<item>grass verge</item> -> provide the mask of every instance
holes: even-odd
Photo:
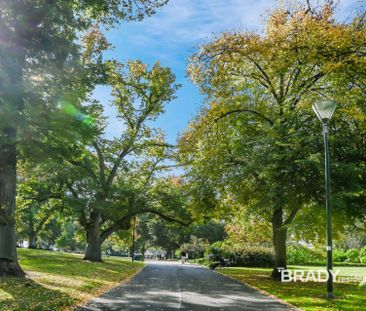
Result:
[[[136,262],[133,263],[119,258],[108,258],[102,263],[94,263],[83,261],[80,255],[38,250],[19,249],[18,251],[20,264],[27,273],[28,277],[25,279],[9,278],[0,278],[0,311],[31,310],[70,310],[77,305],[79,305],[124,281],[140,270],[143,264]]]
[[[251,268],[224,268],[217,271],[255,287],[277,297],[286,302],[306,311],[334,311],[338,310],[347,311],[366,311],[366,286],[361,288],[358,283],[335,283],[335,291],[336,299],[332,300],[325,299],[325,293],[326,287],[325,283],[307,282],[309,283],[299,282],[283,283],[274,281],[269,277],[271,269]],[[366,277],[366,268],[359,267],[355,268],[347,267],[346,268],[338,267],[340,271],[340,276],[348,276],[361,275]],[[291,266],[292,269],[312,269],[312,267]],[[320,267],[313,267],[315,271]]]

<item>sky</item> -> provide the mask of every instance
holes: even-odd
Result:
[[[224,31],[242,30],[261,31],[264,19],[269,10],[274,9],[277,0],[170,0],[167,5],[157,10],[156,14],[139,22],[123,22],[118,28],[107,31],[105,36],[114,47],[113,51],[108,52],[106,56],[117,59],[121,62],[134,59],[139,59],[152,66],[158,59],[163,66],[169,66],[176,76],[177,80],[182,86],[177,93],[177,98],[171,102],[167,104],[165,113],[157,120],[155,125],[165,131],[168,142],[174,144],[178,135],[183,132],[189,122],[203,104],[203,97],[199,92],[196,86],[192,84],[186,76],[187,60],[199,45],[209,41],[216,35]],[[106,131],[106,137],[119,137],[123,127],[116,118],[116,111],[110,104],[110,90],[105,87],[99,87],[95,93],[96,98],[105,106],[105,113],[109,119],[109,125]],[[337,14],[339,19],[350,19],[359,3],[365,3],[366,0],[340,0]]]

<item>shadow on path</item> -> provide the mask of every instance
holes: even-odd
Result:
[[[278,311],[292,310],[287,306],[282,304],[273,299],[262,294],[257,291],[229,278],[195,265],[183,265],[175,263],[156,263],[150,263],[127,284],[121,285],[115,288],[90,302],[84,307],[77,309],[79,311],[102,311],[113,310],[136,311],[162,311],[179,310],[206,311],[210,310],[245,311],[259,311],[263,310]]]

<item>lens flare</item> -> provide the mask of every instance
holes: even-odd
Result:
[[[81,122],[89,126],[92,126],[94,123],[94,119],[92,116],[85,114],[78,109],[72,104],[68,102],[64,101],[59,101],[58,103],[58,107],[64,112],[68,115]]]

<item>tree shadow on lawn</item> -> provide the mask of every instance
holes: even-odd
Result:
[[[131,274],[130,272],[135,270],[142,265],[141,264],[114,260],[107,260],[103,262],[95,262],[83,261],[81,256],[70,257],[73,255],[58,254],[56,257],[53,252],[49,252],[50,256],[48,256],[48,252],[45,254],[41,252],[30,256],[26,255],[21,257],[21,265],[27,270],[59,275],[65,277],[70,276],[74,277],[75,276],[83,278],[98,280],[102,281],[106,280],[114,282],[118,281]]]
[[[58,310],[72,305],[77,302],[75,299],[64,293],[54,290],[49,289],[28,278],[23,279],[21,278],[0,278],[0,310],[5,311],[9,310],[14,311],[35,310],[39,311],[44,310]]]
[[[358,311],[364,311],[366,304],[366,288],[360,288],[358,284],[344,283],[335,283],[334,287],[336,299],[332,300],[325,299],[326,291],[326,283],[312,282],[294,282],[284,283],[273,281],[268,274],[260,273],[255,273],[251,275],[247,273],[241,277],[237,274],[233,276],[248,284],[259,288],[305,310],[331,310]]]
[[[276,289],[274,289],[269,286],[263,289],[274,294],[280,298],[284,299],[290,303],[305,310],[331,310],[358,311],[365,310],[366,300],[366,291],[362,289],[356,284],[334,283],[334,289],[335,299],[331,300],[325,298],[326,292],[326,283],[321,283],[310,282],[306,283],[280,283]]]

